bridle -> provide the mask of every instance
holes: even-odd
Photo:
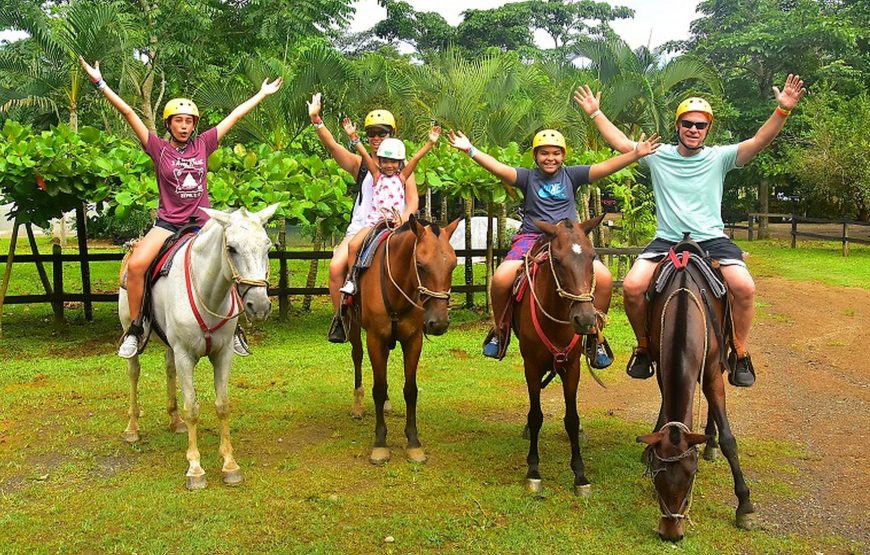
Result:
[[[690,509],[695,478],[697,473],[697,466],[690,479],[688,491],[677,512],[672,512],[664,501],[655,485],[656,476],[667,469],[669,464],[676,463],[693,455],[697,456],[697,445],[692,445],[677,455],[670,457],[660,457],[653,446],[649,446],[647,450],[647,467],[644,473],[651,476],[658,503],[660,507],[660,516],[665,519],[676,520],[689,519],[688,513]],[[685,433],[692,432],[683,422],[673,421],[663,425],[659,431],[672,427],[677,427]],[[653,468],[654,460],[658,462],[657,468]]]
[[[419,239],[415,236],[412,253],[412,257],[417,285],[415,290],[417,299],[423,298],[422,302],[414,301],[396,281],[393,276],[391,268],[390,249],[390,242],[395,234],[390,234],[386,241],[384,259],[384,264],[386,268],[386,272],[392,285],[397,289],[408,302],[418,309],[423,310],[426,302],[431,299],[437,299],[449,301],[451,294],[451,288],[444,291],[435,291],[424,286],[420,276],[416,252]]]
[[[593,302],[596,285],[596,280],[594,270],[592,273],[592,280],[590,291],[586,293],[575,294],[568,291],[563,288],[560,282],[554,265],[552,253],[552,243],[548,242],[545,249],[543,249],[536,254],[533,261],[529,252],[524,257],[524,268],[531,293],[537,307],[547,318],[556,323],[570,325],[570,321],[562,320],[555,317],[550,314],[544,309],[542,304],[535,291],[534,282],[537,267],[546,259],[548,260],[550,269],[559,297],[574,302]],[[529,266],[534,262],[534,270]]]

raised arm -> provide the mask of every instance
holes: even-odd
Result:
[[[368,170],[372,175],[373,179],[377,179],[380,170],[364,145],[362,145],[355,128],[350,119],[346,117],[342,122],[343,129],[351,140],[351,144],[355,149],[361,158],[363,163],[365,163]]]
[[[409,216],[417,212],[419,208],[419,195],[418,193],[416,179],[413,173],[405,180],[405,209],[401,215],[403,222],[407,221]]]
[[[329,130],[323,123],[320,115],[321,109],[321,93],[315,93],[312,97],[311,102],[306,102],[310,119],[321,142],[335,161],[339,164],[340,167],[356,178],[362,163],[362,158],[347,150],[336,141]]]
[[[448,134],[448,139],[451,146],[459,150],[466,152],[475,162],[510,186],[515,185],[517,178],[517,173],[515,168],[504,164],[493,157],[475,148],[467,137],[460,131],[455,132],[451,130]]]
[[[660,137],[655,133],[645,140],[645,135],[642,133],[636,146],[632,150],[591,166],[589,174],[589,181],[593,182],[610,175],[628,166],[641,158],[654,152],[660,145]]]
[[[400,172],[403,178],[407,179],[412,176],[415,169],[422,157],[432,149],[440,137],[441,131],[440,126],[433,126],[428,135],[428,140],[406,164],[404,168]]]
[[[593,121],[604,139],[615,149],[623,153],[628,153],[634,149],[634,143],[606,117],[600,109],[600,105],[601,91],[594,95],[588,85],[580,85],[574,94],[574,99],[580,107]]]
[[[219,142],[235,124],[255,107],[265,98],[273,94],[279,90],[283,81],[281,76],[269,84],[269,79],[264,79],[259,92],[237,107],[217,125],[217,136]]]
[[[769,145],[779,133],[791,111],[806,92],[803,82],[798,75],[789,74],[782,92],[778,87],[772,87],[777,103],[777,107],[774,112],[760,128],[752,138],[739,143],[737,152],[736,165],[742,166],[749,162],[760,152]]]
[[[149,131],[147,127],[135,112],[120,96],[110,89],[103,79],[101,73],[99,66],[99,61],[96,61],[93,66],[89,65],[80,55],[79,59],[81,66],[91,80],[104,96],[126,119],[140,142],[143,146],[147,144],[149,135]]]

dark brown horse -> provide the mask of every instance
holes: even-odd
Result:
[[[704,457],[712,460],[719,453],[715,438],[718,427],[720,447],[731,467],[737,499],[736,523],[739,528],[751,528],[754,509],[739,463],[737,445],[726,414],[723,372],[726,368],[730,331],[726,288],[721,275],[708,264],[696,243],[686,241],[679,244],[658,267],[648,293],[651,298],[648,320],[650,355],[655,367],[662,400],[659,416],[653,433],[636,438],[647,445],[644,453],[647,469],[653,480],[661,513],[658,532],[663,540],[678,541],[684,536],[684,522],[691,504],[691,495],[698,464],[697,444],[706,443]],[[693,423],[692,406],[696,383],[700,383],[708,404],[706,434],[692,433]]]
[[[416,374],[424,335],[441,335],[448,330],[448,309],[453,271],[457,264],[455,252],[449,241],[458,224],[458,218],[443,229],[413,217],[396,230],[379,246],[370,266],[359,278],[358,309],[354,311],[348,335],[351,344],[355,373],[354,415],[362,413],[362,347],[360,329],[365,329],[369,356],[373,372],[372,394],[376,411],[375,443],[369,460],[374,464],[382,464],[389,460],[390,452],[386,441],[387,429],[384,417],[384,406],[387,401],[387,363],[390,351],[399,343],[403,350],[405,383],[403,391],[406,404],[407,457],[412,461],[425,462],[426,456],[419,440],[416,422],[417,389]]]
[[[528,287],[513,314],[513,328],[518,338],[523,359],[530,404],[527,421],[530,444],[527,460],[528,468],[524,483],[531,492],[542,489],[539,468],[538,439],[543,420],[540,399],[541,388],[556,374],[561,378],[566,408],[564,424],[571,446],[571,467],[574,473],[574,491],[578,494],[589,494],[591,485],[585,476],[579,441],[580,422],[577,410],[577,394],[580,370],[580,358],[585,336],[597,333],[599,325],[598,314],[592,302],[595,286],[593,267],[595,249],[587,234],[601,222],[603,216],[580,223],[563,220],[556,225],[537,221],[536,225],[545,235],[526,256],[524,264]]]

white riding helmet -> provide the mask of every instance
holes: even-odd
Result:
[[[396,138],[385,138],[380,144],[377,152],[377,156],[401,161],[404,162],[406,157],[405,145],[402,141]]]

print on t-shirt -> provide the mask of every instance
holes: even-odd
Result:
[[[199,198],[203,192],[203,177],[205,170],[205,165],[202,160],[194,158],[176,158],[172,162],[176,193],[182,198]]]
[[[567,199],[565,191],[560,180],[553,183],[544,183],[538,191],[538,196],[543,199],[565,200]]]

